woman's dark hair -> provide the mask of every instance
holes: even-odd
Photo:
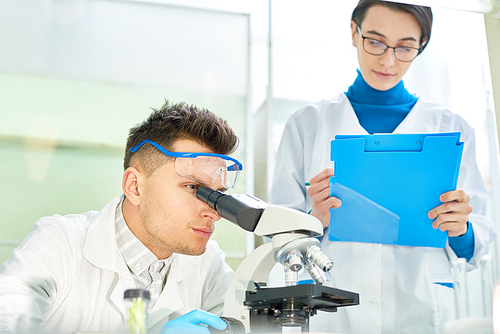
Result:
[[[393,2],[377,0],[361,0],[353,11],[351,20],[355,22],[360,28],[369,8],[375,5],[383,6],[392,10],[411,14],[418,22],[421,28],[421,37],[420,41],[421,51],[427,46],[431,36],[433,17],[431,8],[423,6],[411,5]]]

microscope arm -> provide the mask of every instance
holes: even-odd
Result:
[[[323,227],[321,222],[315,217],[301,211],[296,210],[280,206],[268,205],[262,215],[254,231],[255,234],[260,236],[273,237],[282,234],[297,233],[302,234],[302,238],[305,235],[313,237],[323,235]]]
[[[273,250],[272,243],[268,242],[255,249],[241,262],[229,284],[226,295],[223,312],[224,317],[234,318],[241,321],[248,333],[250,329],[250,319],[249,308],[244,305],[246,291],[251,291],[255,289],[254,282],[266,282],[268,278],[269,273],[276,264]]]

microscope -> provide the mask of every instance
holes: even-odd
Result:
[[[212,333],[231,333],[236,334],[255,333],[282,333],[285,328],[304,333],[309,331],[309,318],[319,311],[336,312],[337,308],[359,304],[359,294],[322,285],[327,281],[326,273],[333,267],[333,263],[321,250],[318,238],[324,234],[321,222],[313,216],[300,211],[280,206],[271,205],[249,194],[226,194],[201,185],[196,192],[196,197],[206,203],[222,217],[244,229],[259,236],[271,238],[271,242],[266,243],[257,248],[246,257],[237,268],[227,290],[222,319],[228,324],[225,331],[210,329]],[[283,265],[285,277],[284,287],[265,287],[270,272],[277,262]],[[309,284],[299,284],[299,273],[303,268],[307,271],[315,283]]]

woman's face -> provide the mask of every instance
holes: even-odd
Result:
[[[421,29],[416,19],[410,13],[400,12],[378,5],[368,8],[365,18],[361,24],[360,30],[363,36],[379,40],[387,45],[392,47],[403,46],[416,48],[420,48]],[[379,56],[371,55],[364,51],[363,46],[363,40],[358,32],[356,23],[352,20],[351,24],[353,44],[357,49],[359,66],[362,75],[364,79],[372,88],[383,91],[391,89],[398,84],[410,66],[411,62],[401,62],[395,58],[393,49],[387,49],[385,53]]]

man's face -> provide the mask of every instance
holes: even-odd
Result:
[[[185,178],[177,174],[174,169],[174,160],[157,169],[151,176],[142,179],[144,180],[139,184],[140,202],[138,231],[133,231],[136,236],[154,253],[159,257],[166,258],[172,253],[192,255],[199,255],[204,253],[208,241],[214,230],[214,222],[222,218],[206,204],[196,198],[196,191],[200,184]],[[175,142],[172,151],[181,152],[201,152],[214,153],[192,140],[183,139]],[[220,179],[210,185],[211,188],[220,190],[222,187]]]

